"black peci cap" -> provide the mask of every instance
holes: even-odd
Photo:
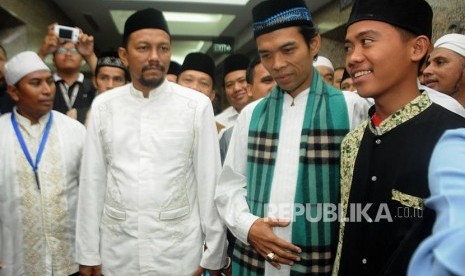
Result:
[[[186,56],[182,65],[180,69],[179,74],[187,70],[193,70],[202,72],[207,74],[211,77],[213,82],[214,82],[215,66],[213,59],[207,54],[199,52],[193,52],[195,53],[190,53]]]
[[[224,62],[223,80],[226,75],[231,72],[239,70],[247,70],[248,65],[250,61],[250,60],[246,55],[240,54],[232,54],[225,59]]]
[[[371,20],[384,22],[404,29],[411,32],[416,35],[425,35],[431,39],[432,31],[432,24],[433,12],[431,6],[424,0],[357,0],[354,4],[351,11],[347,25],[347,27],[356,22],[364,20]]]
[[[127,40],[131,33],[143,29],[152,28],[156,29],[160,29],[164,31],[169,34],[170,34],[167,23],[162,12],[158,10],[151,8],[140,10],[129,16],[125,23],[123,37],[123,45]]]

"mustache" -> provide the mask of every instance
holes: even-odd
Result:
[[[144,72],[148,70],[152,70],[155,69],[159,70],[163,72],[165,71],[165,67],[162,65],[146,65],[148,66],[143,66],[142,68],[142,72]]]

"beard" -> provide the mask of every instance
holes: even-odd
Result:
[[[163,82],[165,78],[165,74],[161,75],[163,76],[159,78],[152,78],[148,79],[144,77],[143,73],[148,70],[151,69],[157,69],[163,72],[165,72],[165,67],[161,65],[155,65],[149,66],[151,65],[147,66],[144,66],[142,69],[142,74],[140,78],[139,79],[140,84],[148,88],[155,88],[161,85]]]
[[[155,88],[159,86],[163,83],[164,79],[164,77],[160,78],[151,79],[147,79],[142,76],[141,77],[139,80],[139,83],[144,86],[148,88]]]

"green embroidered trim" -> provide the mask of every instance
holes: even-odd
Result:
[[[401,204],[406,206],[416,208],[414,209],[424,210],[424,199],[410,195],[401,192],[397,190],[393,189],[392,192],[392,198],[390,199],[400,202]]]
[[[424,92],[417,97],[412,101],[391,115],[383,121],[381,123],[378,128],[381,133],[377,133],[377,131],[373,128],[371,124],[369,124],[371,131],[376,134],[381,135],[389,131],[411,119],[419,114],[429,107],[432,103],[428,96],[426,92]]]
[[[344,139],[341,146],[341,164],[340,168],[341,172],[341,196],[342,218],[346,217],[353,174],[355,162],[361,141],[363,137],[366,127],[370,124],[370,120],[366,120],[347,135]],[[336,256],[332,275],[337,276],[338,274],[342,249],[343,233],[344,235],[345,224],[344,220],[340,221],[339,237]]]

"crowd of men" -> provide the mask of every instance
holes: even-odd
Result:
[[[26,51],[9,58],[0,46],[0,97],[0,276],[27,275],[84,275],[464,275],[465,267],[465,185],[465,34],[445,34],[431,46],[433,10],[425,0],[355,0],[345,30],[346,65],[335,69],[330,59],[319,55],[322,38],[304,0],[263,0],[252,9],[253,32],[258,54],[252,58],[235,52],[224,60],[222,79],[217,79],[214,59],[202,52],[189,53],[180,65],[171,60],[171,34],[162,12],[151,7],[134,12],[125,22],[122,43],[117,53],[94,54],[94,37],[81,31],[77,43],[59,40],[51,24],[38,53]],[[230,106],[214,116],[215,84],[220,83]],[[94,75],[87,79],[81,72],[84,59]],[[50,53],[57,71],[53,73],[43,60]]]

